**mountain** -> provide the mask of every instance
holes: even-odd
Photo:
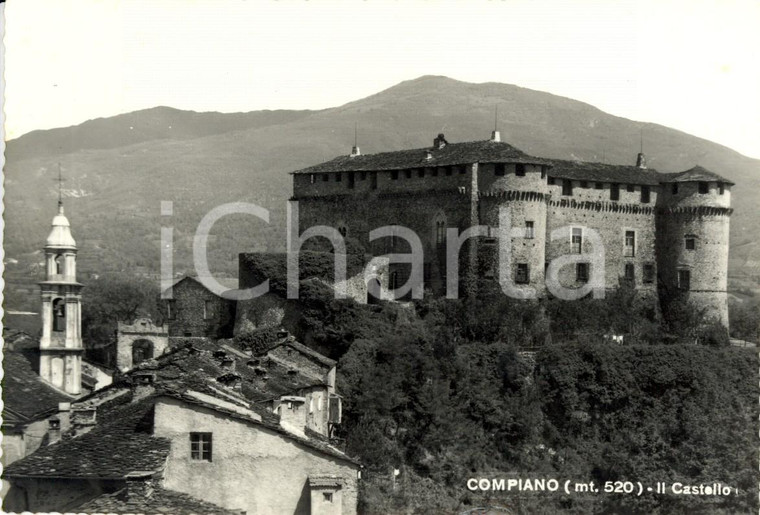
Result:
[[[292,191],[288,172],[350,152],[356,122],[361,152],[370,153],[431,145],[435,135],[442,131],[451,142],[489,138],[497,105],[502,139],[531,154],[544,157],[627,163],[634,163],[642,127],[649,166],[663,172],[683,171],[698,163],[737,182],[732,192],[735,211],[731,227],[731,277],[760,277],[760,242],[754,229],[760,225],[760,161],[742,155],[726,147],[661,125],[633,121],[607,114],[590,105],[543,92],[497,83],[473,84],[436,76],[423,76],[342,106],[318,111],[265,111],[231,114],[190,112],[161,107],[90,121],[74,127],[32,132],[7,143],[5,178],[5,256],[20,261],[7,269],[12,278],[35,278],[38,254],[56,207],[58,163],[63,170],[65,203],[80,249],[80,270],[100,273],[109,270],[128,270],[151,275],[158,272],[161,226],[174,228],[175,271],[184,271],[191,263],[193,234],[201,218],[213,207],[232,201],[253,201],[271,210],[270,224],[239,214],[220,220],[213,229],[208,258],[214,270],[234,275],[238,251],[279,250],[284,248],[285,203]],[[160,204],[173,200],[173,216],[160,216]]]

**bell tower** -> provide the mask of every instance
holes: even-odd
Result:
[[[47,382],[71,395],[79,395],[81,391],[81,364],[83,349],[81,334],[81,289],[83,285],[76,281],[76,243],[71,234],[69,222],[65,215],[62,201],[59,198],[57,215],[53,218],[51,231],[44,246],[45,264],[45,280],[40,282],[42,301],[41,315],[42,319],[42,333],[40,343],[40,376]]]

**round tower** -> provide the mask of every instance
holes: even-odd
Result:
[[[479,196],[480,224],[489,226],[492,236],[481,243],[480,256],[480,275],[498,280],[500,271],[503,279],[508,279],[518,289],[532,290],[541,295],[545,289],[544,275],[545,271],[546,232],[548,188],[547,181],[548,165],[530,159],[507,162],[485,163],[480,165],[479,180]],[[506,227],[512,230],[509,238],[497,238],[496,229]],[[501,257],[509,256],[509,262],[502,263]]]
[[[81,284],[76,281],[76,243],[70,232],[70,224],[64,213],[63,203],[59,201],[57,215],[53,218],[51,231],[44,246],[45,264],[45,280],[39,283],[41,287],[42,305],[41,313],[42,323],[42,330],[40,342],[40,376],[47,382],[69,394],[76,395],[81,394],[81,362],[83,351],[81,335]]]
[[[698,166],[684,172],[670,175],[662,184],[658,199],[656,243],[660,292],[663,309],[676,299],[683,299],[697,309],[699,317],[706,322],[717,321],[728,329],[727,281],[729,242],[729,221],[731,212],[730,187],[734,184],[723,177]]]

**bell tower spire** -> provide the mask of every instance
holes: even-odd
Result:
[[[76,281],[76,265],[77,245],[71,233],[69,221],[64,214],[61,185],[63,181],[59,164],[58,186],[59,190],[58,211],[52,222],[52,227],[44,247],[45,263],[45,280],[40,282],[42,301],[41,315],[42,321],[42,333],[40,341],[40,376],[50,384],[72,395],[79,395],[81,391],[81,364],[83,349],[81,334],[81,284]]]

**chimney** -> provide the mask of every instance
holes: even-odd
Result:
[[[154,392],[154,385],[156,377],[154,372],[142,371],[134,373],[132,380],[132,398],[133,402],[146,397]]]
[[[137,471],[126,474],[124,477],[126,484],[126,493],[127,501],[139,501],[144,503],[146,499],[150,499],[154,491],[153,473],[149,471]]]
[[[60,422],[61,433],[64,433],[70,429],[71,425],[71,402],[60,402],[58,405],[58,411],[57,416]]]
[[[440,149],[444,148],[447,144],[447,142],[445,138],[443,133],[439,133],[437,137],[434,140],[434,141],[433,145],[434,149]]]
[[[500,142],[501,140],[500,135],[500,131],[496,130],[493,130],[491,136],[491,141],[496,142]]]
[[[425,159],[427,160],[431,160],[433,159],[433,155],[431,150],[426,150],[426,155]]]
[[[220,383],[226,387],[236,391],[242,391],[242,378],[238,373],[230,372],[218,377],[216,380]]]
[[[282,396],[275,407],[275,411],[280,415],[280,425],[291,432],[299,434],[303,434],[306,423],[307,413],[306,398],[297,396]]]
[[[636,167],[640,169],[647,169],[646,158],[645,154],[643,152],[639,152],[637,156],[637,160]]]
[[[49,440],[48,445],[51,445],[61,440],[61,426],[60,419],[55,415],[48,419],[48,432]]]
[[[361,155],[360,148],[357,146],[353,146],[352,149],[350,156],[351,157],[355,157]]]

